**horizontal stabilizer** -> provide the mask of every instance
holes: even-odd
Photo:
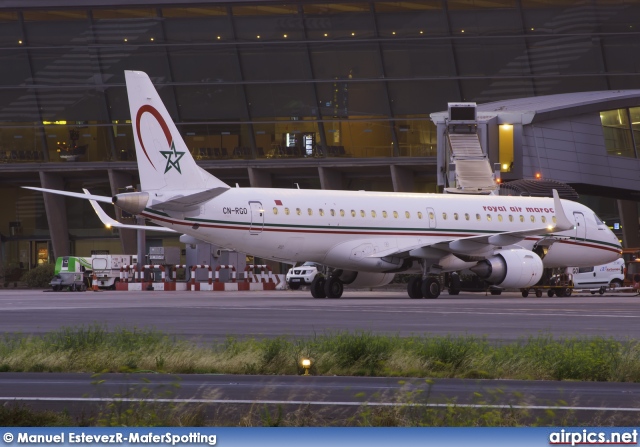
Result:
[[[66,191],[50,189],[35,187],[28,187],[24,186],[21,188],[27,189],[44,192],[73,197],[78,198],[94,200],[100,202],[108,203],[112,203],[112,197],[102,196],[87,194],[75,193]]]
[[[94,210],[102,222],[105,226],[110,227],[129,229],[138,229],[150,231],[154,231],[169,232],[175,233],[176,231],[170,228],[152,226],[140,225],[132,225],[124,224],[118,221],[113,219],[105,213],[96,200],[90,199],[90,197],[95,197],[90,194],[88,190],[83,188],[85,198],[88,198]]]
[[[163,202],[154,202],[148,207],[157,210],[185,211],[222,194],[230,188],[227,187],[218,187],[184,196],[179,196]]]

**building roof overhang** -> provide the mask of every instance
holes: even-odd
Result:
[[[554,119],[614,109],[640,106],[640,90],[618,90],[614,91],[596,91],[521,98],[493,102],[477,105],[478,122],[483,123],[497,117],[497,124],[520,124],[524,125]],[[431,114],[431,118],[434,123],[444,123],[448,115],[446,111]]]

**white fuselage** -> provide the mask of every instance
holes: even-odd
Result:
[[[343,269],[376,272],[391,270],[390,264],[379,259],[417,248],[468,237],[526,230],[554,224],[554,200],[549,198],[498,196],[470,196],[437,194],[335,191],[263,188],[233,188],[188,212],[154,211],[148,208],[141,214],[157,223],[222,247],[252,254],[259,257],[287,262],[312,261]],[[579,203],[563,200],[562,204],[567,217],[576,224],[574,229],[556,234],[543,259],[544,267],[587,266],[605,264],[620,257],[621,247],[615,235],[597,219],[593,211]],[[440,260],[444,271],[461,269],[473,264],[448,255]],[[516,245],[530,250],[543,239],[549,240],[549,235],[528,237]]]

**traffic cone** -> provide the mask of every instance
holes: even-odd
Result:
[[[94,274],[92,276],[92,289],[94,292],[99,291],[98,285],[97,276],[98,275]]]

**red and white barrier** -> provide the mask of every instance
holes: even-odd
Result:
[[[177,281],[177,270],[181,268],[185,268],[185,275],[186,277],[186,272],[190,271],[188,267],[185,263],[184,265],[175,265],[172,273],[172,277],[171,278],[174,283],[173,288],[174,286],[176,291],[184,291],[188,290],[188,281]]]
[[[213,271],[210,265],[195,265],[191,267],[192,274],[191,275],[191,280],[189,284],[188,290],[193,291],[197,291],[204,290],[213,291]],[[200,283],[196,281],[196,269],[208,269],[208,281],[206,284]]]
[[[275,290],[276,286],[276,282],[274,282],[274,276],[270,267],[266,264],[258,265],[250,264],[245,267],[245,282],[249,284],[249,290]],[[260,279],[254,274],[254,269],[260,268]],[[276,277],[276,279],[280,279]]]
[[[176,265],[171,273],[171,266],[157,265],[144,265],[139,273],[136,265],[126,265],[120,268],[120,280],[116,285],[116,290],[129,291],[145,291],[151,288],[156,291],[241,291],[256,290],[254,291],[274,290],[281,281],[278,275],[274,275],[269,266],[265,265],[247,265],[244,271],[244,280],[238,281],[236,268],[232,265],[218,265],[214,271],[210,265],[201,265],[190,266],[191,276],[189,281],[177,282],[177,268],[189,268],[185,265]],[[161,273],[161,281],[145,281],[144,272],[150,269],[159,269]],[[208,275],[207,282],[197,282],[195,278],[197,269],[208,269]],[[231,277],[230,282],[220,282],[220,272],[223,268],[231,270]],[[253,269],[261,269],[259,274],[254,273]]]
[[[141,286],[134,286],[138,281],[138,276],[137,265],[134,264],[130,265],[123,265],[120,269],[120,281],[116,283],[116,290],[120,291],[137,290],[142,290]],[[133,276],[129,276],[131,271],[133,272]]]

